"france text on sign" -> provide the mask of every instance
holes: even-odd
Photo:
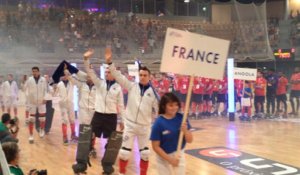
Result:
[[[255,81],[257,77],[257,69],[241,68],[234,68],[234,79],[244,80]]]
[[[272,160],[268,159],[258,156],[232,149],[224,147],[212,147],[210,148],[203,148],[199,149],[187,150],[186,153],[196,157],[207,161],[222,167],[228,170],[236,172],[242,175],[300,175],[300,169],[297,167]]]
[[[130,64],[126,65],[128,66],[128,74],[131,76],[135,76],[135,77],[139,75],[139,70],[138,65],[134,64]]]
[[[160,70],[162,72],[168,72],[180,74],[185,75],[192,75],[199,76],[207,78],[219,79],[223,79],[224,70],[228,52],[230,42],[226,40],[220,39],[179,30],[170,28],[168,28],[167,31],[164,46],[161,65]]]

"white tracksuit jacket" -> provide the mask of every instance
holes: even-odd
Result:
[[[120,71],[117,71],[113,63],[109,65],[109,69],[111,73],[119,84],[124,88],[128,90],[128,101],[123,119],[130,122],[140,125],[150,126],[152,121],[152,110],[153,108],[157,114],[158,108],[158,101],[155,95],[154,90],[150,87],[144,91],[144,87],[137,83],[129,81],[125,76],[120,73]],[[144,92],[142,96],[142,94],[143,90]]]
[[[28,104],[33,105],[41,105],[43,104],[43,100],[45,100],[45,98],[47,91],[47,83],[45,79],[45,78],[40,76],[40,77],[37,83],[34,77],[29,77],[29,78],[26,82],[24,87],[26,88],[25,91],[27,91],[28,95],[27,100]]]
[[[79,91],[79,105],[80,109],[85,109],[94,110],[95,108],[96,90],[96,89],[95,85],[90,88],[85,81],[81,82],[83,81],[79,81],[79,79],[81,80],[80,75],[81,73],[82,75],[86,74],[80,71],[75,75],[77,75],[76,77],[70,76],[68,78],[72,83],[78,87]]]
[[[60,98],[60,99],[59,103],[61,107],[66,106],[70,106],[68,105],[73,103],[73,101],[74,85],[69,81],[66,87],[63,81],[60,81],[57,85],[57,91]]]
[[[26,98],[27,98],[28,94],[28,90],[26,86],[26,83],[27,79],[23,84],[22,82],[20,87],[22,88],[20,88],[23,92]],[[25,100],[26,100],[26,99],[25,98]]]
[[[4,99],[9,98],[17,98],[18,96],[18,87],[16,82],[14,81],[13,80],[10,84],[9,81],[5,81],[2,86],[2,94]]]
[[[107,83],[111,83],[110,82],[97,78],[96,74],[95,74],[94,70],[90,69],[89,66],[90,65],[89,60],[85,60],[84,62],[85,68],[90,76],[95,85],[96,89],[95,111],[99,113],[116,114],[120,113],[122,117],[123,116],[122,114],[124,110],[124,105],[123,94],[121,86],[117,83],[111,85]],[[109,90],[108,86],[110,86]]]

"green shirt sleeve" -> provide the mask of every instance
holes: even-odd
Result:
[[[0,131],[8,131],[8,129],[1,121],[0,124]]]
[[[9,167],[10,169],[11,174],[16,175],[24,175],[23,171],[21,170],[22,169],[17,166],[11,166]]]

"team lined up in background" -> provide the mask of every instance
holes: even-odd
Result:
[[[300,85],[300,69],[296,67],[293,74],[290,78],[286,77],[282,72],[275,73],[272,69],[265,71],[258,70],[257,79],[255,82],[238,80],[234,80],[236,106],[237,112],[242,112],[242,116],[245,116],[244,112],[248,111],[248,116],[251,117],[251,107],[253,103],[255,110],[254,118],[273,117],[280,117],[278,116],[288,117],[288,115],[293,115],[297,116],[299,111]],[[223,80],[215,80],[206,78],[196,77],[194,81],[193,91],[190,114],[193,116],[200,117],[216,116],[221,115],[226,116],[227,112],[227,105],[228,101],[227,99],[228,91],[227,78],[225,75]],[[186,76],[175,76],[171,77],[166,75],[157,74],[155,78],[152,79],[152,83],[161,96],[162,95],[167,92],[173,91],[180,98],[183,107],[185,101],[190,79]],[[247,105],[242,108],[242,98],[251,98],[251,106]],[[287,102],[287,97],[289,90],[289,100],[291,104],[290,112],[288,113]],[[265,100],[267,109],[265,111]],[[223,108],[221,108],[221,104],[223,104]]]
[[[252,100],[255,108],[255,115],[262,117],[263,114],[267,114],[266,117],[277,117],[281,115],[285,117],[289,115],[298,115],[299,109],[300,73],[299,68],[295,68],[293,75],[290,78],[285,76],[282,72],[275,73],[274,70],[264,71],[258,70],[257,82],[245,81],[245,88],[243,88],[244,82],[241,80],[235,80],[235,96],[237,112],[241,112],[243,108],[242,107],[241,100],[244,92],[244,98],[249,96]],[[193,91],[190,114],[195,117],[205,117],[223,115],[223,116],[227,114],[226,108],[227,106],[227,76],[222,80],[215,80],[206,78],[196,77],[194,81]],[[151,83],[161,97],[165,92],[174,92],[179,98],[183,107],[185,104],[186,96],[189,84],[189,79],[187,76],[163,74],[158,73],[152,76]],[[4,77],[0,75],[0,84],[1,100],[0,102],[2,110],[10,113],[12,108],[16,117],[17,115],[18,86],[12,74],[8,74],[6,82]],[[24,90],[24,83],[28,77],[25,75],[20,85],[21,90]],[[125,105],[127,102],[127,90],[123,89],[124,99]],[[251,88],[250,95],[245,94],[245,92],[250,90],[242,91],[249,86]],[[291,103],[291,108],[288,114],[287,103],[288,99]],[[127,75],[127,79],[134,81],[134,77]],[[248,115],[251,116],[251,110],[248,110]],[[45,77],[49,83],[49,79],[46,74]],[[290,98],[286,99],[289,91]],[[52,93],[55,97],[59,94]],[[266,100],[266,104],[267,110],[264,109]],[[220,104],[224,104],[221,109]]]

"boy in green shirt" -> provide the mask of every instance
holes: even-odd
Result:
[[[9,127],[13,126],[11,124],[11,117],[8,113],[4,113],[6,114],[3,114],[1,119],[0,126],[0,141],[1,143],[8,142],[18,142],[18,138],[17,140],[14,135],[9,131]]]

